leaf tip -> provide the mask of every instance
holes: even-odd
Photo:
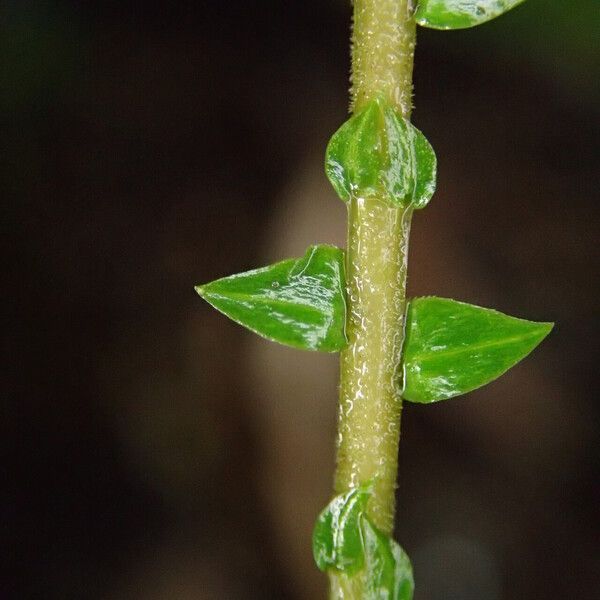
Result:
[[[554,328],[555,324],[554,322],[537,322],[540,337],[539,338],[539,343],[548,336]]]
[[[469,392],[491,382],[527,356],[544,340],[554,327],[554,323],[531,321],[506,315],[498,311],[449,299],[434,297],[421,297],[410,300],[407,316],[407,332],[404,351],[404,388],[403,397],[407,400],[420,403],[436,402]]]

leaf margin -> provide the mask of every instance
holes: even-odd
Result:
[[[554,322],[537,322],[511,316],[494,309],[487,308],[452,299],[435,296],[424,296],[410,299],[407,306],[406,316],[404,345],[402,355],[403,386],[402,399],[414,403],[425,404],[435,403],[468,393],[492,382],[501,376],[525,358],[547,337],[554,327]],[[532,341],[525,350],[514,353],[516,358],[509,360],[507,366],[499,367],[489,377],[481,378],[479,383],[459,389],[442,391],[444,387],[440,375],[440,382],[427,386],[418,380],[422,369],[415,357],[423,362],[425,353],[410,349],[416,327],[415,323],[419,318],[416,307],[431,302],[438,302],[469,310],[480,316],[486,315],[512,324],[521,323],[529,328],[529,333],[521,337],[521,341]],[[474,348],[467,346],[456,349],[441,349],[430,352],[427,358],[431,360],[438,359],[443,353],[454,354],[473,354],[473,350],[503,345],[499,342],[495,344],[484,344]],[[439,397],[434,397],[431,391],[437,384]],[[458,374],[467,372],[459,368]],[[508,338],[508,342],[516,340]],[[426,314],[427,319],[432,316]],[[427,308],[423,311],[427,314]]]
[[[331,244],[312,244],[307,249],[302,257],[285,259],[272,264],[223,277],[194,287],[197,294],[219,312],[237,324],[267,340],[297,349],[332,353],[341,351],[347,344],[345,327],[347,308],[345,281],[345,251]],[[287,274],[288,280],[303,275],[304,270],[298,270],[303,261],[309,263],[314,253],[329,253],[330,263],[336,265],[337,283],[336,289],[331,288],[336,296],[329,307],[332,312],[331,322],[327,328],[328,334],[313,344],[288,340],[269,334],[241,318],[232,315],[224,306],[230,301],[245,299],[260,305],[281,303],[285,307],[292,305],[290,301],[273,297],[268,299],[230,290],[226,293],[219,292],[219,285],[232,283],[237,279],[244,281],[279,270]],[[321,315],[316,307],[305,304],[297,304],[303,312]]]
[[[484,24],[503,15],[522,4],[526,0],[480,0],[474,4],[490,4],[491,13],[482,12],[478,15],[463,9],[463,11],[452,13],[452,8],[448,8],[443,5],[452,4],[453,0],[420,0],[415,11],[415,20],[420,26],[441,31],[450,31],[468,29]],[[495,11],[491,5],[499,5],[503,3],[507,6],[498,6]],[[486,11],[480,5],[479,11]],[[473,11],[477,12],[477,7],[473,6]]]

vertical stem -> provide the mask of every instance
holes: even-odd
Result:
[[[412,106],[412,76],[416,34],[416,24],[413,17],[414,9],[412,0],[354,0],[354,8],[352,46],[352,98],[351,107],[354,113],[371,100],[382,96],[390,103],[400,110],[404,118],[409,118]]]
[[[369,504],[369,514],[375,525],[386,534],[391,534],[394,520],[394,503],[397,473],[397,458],[400,433],[401,389],[402,382],[401,353],[404,331],[406,268],[411,211],[394,207],[385,199],[360,198],[351,200],[349,208],[349,235],[347,254],[348,310],[347,333],[349,345],[341,354],[341,375],[337,469],[335,485],[336,493],[340,494],[369,481],[373,481],[373,495]]]
[[[406,269],[411,209],[394,207],[385,197],[358,198],[349,201],[348,252],[347,250],[348,308],[347,332],[349,345],[341,354],[341,371],[338,447],[335,492],[340,494],[369,481],[373,482],[373,494],[368,507],[369,516],[382,533],[391,534],[394,524],[395,496],[401,408],[401,353],[404,335]],[[354,0],[354,15],[352,61],[352,108],[355,112],[372,99],[382,96],[409,119],[412,105],[412,71],[415,42],[415,25],[411,0]],[[331,575],[332,599],[359,600],[363,597],[361,579]]]

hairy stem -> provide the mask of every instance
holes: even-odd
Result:
[[[398,446],[400,433],[401,389],[401,352],[403,339],[407,248],[411,210],[394,208],[385,200],[360,198],[351,201],[349,209],[349,238],[347,254],[347,271],[349,314],[347,325],[349,345],[341,354],[341,377],[338,449],[338,462],[335,485],[338,494],[370,481],[373,483],[373,495],[369,504],[369,514],[374,524],[386,534],[391,534],[393,528]]]
[[[335,491],[339,494],[370,481],[373,485],[373,494],[368,507],[368,513],[374,524],[386,534],[391,534],[394,524],[395,495],[401,407],[401,353],[404,335],[406,268],[411,210],[394,206],[384,197],[358,198],[349,201],[349,215],[347,265],[348,301],[347,335],[350,344],[341,354],[341,372],[338,449]],[[411,0],[354,0],[354,16],[352,62],[352,107],[355,112],[372,99],[382,96],[399,109],[405,119],[410,116],[412,97],[412,70],[415,41],[415,25]],[[351,579],[333,575],[331,579],[332,599],[358,600],[363,597],[360,577]]]
[[[354,0],[354,8],[352,46],[352,71],[351,108],[355,112],[372,100],[382,96],[389,102],[400,110],[404,118],[409,118],[412,106],[412,79],[413,63],[416,35],[416,26],[413,16],[413,0]]]

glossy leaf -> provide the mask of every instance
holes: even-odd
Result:
[[[437,162],[433,149],[423,134],[381,98],[370,102],[359,112],[351,117],[332,137],[327,147],[325,168],[328,178],[342,200],[347,201],[352,197],[366,197],[385,194],[394,205],[421,208],[427,204],[435,190]]]
[[[366,485],[334,498],[319,516],[313,534],[313,554],[318,567],[323,571],[331,571],[349,577],[361,577],[363,593],[360,597],[364,600],[412,600],[414,586],[411,563],[407,555],[395,541],[378,530],[371,522],[365,513],[371,492],[370,486]]]
[[[360,520],[372,491],[367,487],[359,487],[345,494],[335,497],[318,517],[313,533],[313,555],[318,568],[324,572],[330,569],[350,575],[361,569],[364,563],[364,554],[360,526]]]
[[[418,6],[414,16],[420,25],[431,28],[445,30],[469,28],[484,23],[501,15],[525,1],[523,0],[419,0]]]
[[[409,557],[399,544],[376,529],[367,517],[363,517],[361,523],[365,552],[365,588],[364,600],[409,600],[413,599],[414,585],[413,572]]]
[[[309,247],[303,258],[286,260],[266,267],[223,278],[195,288],[199,295],[229,318],[268,339],[297,348],[331,352],[338,351],[346,345],[345,330],[346,307],[345,302],[344,251],[332,246],[320,245]]]
[[[448,299],[435,297],[414,298],[408,306],[404,358],[405,389],[402,396],[411,402],[428,403],[453,397],[475,389],[495,379],[531,352],[548,334],[553,327],[551,323],[533,322],[512,317],[496,311]]]

